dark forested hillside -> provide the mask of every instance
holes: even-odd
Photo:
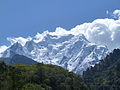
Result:
[[[0,90],[87,90],[87,88],[86,84],[82,81],[81,77],[71,72],[69,72],[60,67],[51,65],[38,64],[34,65],[17,65],[9,66],[4,63],[5,62],[0,62]]]
[[[85,81],[89,86],[91,89],[92,90],[120,90],[120,51],[119,49],[115,49],[113,52],[108,55],[107,56],[107,57],[103,60],[98,64],[94,66],[96,67],[91,67],[91,68],[84,72],[83,76]]]

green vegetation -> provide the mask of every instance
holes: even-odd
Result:
[[[85,81],[88,85],[90,90],[120,90],[120,51],[119,49],[115,49],[113,52],[108,55],[107,56],[107,57],[98,64],[84,72],[83,76]]]
[[[27,63],[28,59],[29,61],[29,58],[22,56],[21,56],[18,57],[17,55],[15,59],[12,59],[12,62],[18,62],[17,60],[17,56],[19,59],[19,63],[23,62],[25,59],[26,61],[27,65],[20,64],[14,65],[7,65],[3,62],[0,62],[0,90],[120,90],[120,51],[119,49],[115,49],[113,52],[108,55],[107,56],[107,57],[98,64],[95,65],[95,66],[88,69],[83,74],[82,79],[80,75],[77,75],[62,68],[57,66],[49,65],[45,65],[41,63],[38,63],[33,65],[29,65],[31,63]],[[1,61],[6,61],[6,58],[5,60],[1,59],[0,60]],[[25,58],[23,59],[22,59],[23,57]],[[7,60],[11,61],[8,59],[7,59]],[[30,61],[32,62],[32,60]]]
[[[69,72],[60,67],[51,65],[38,64],[32,65],[20,65],[22,64],[17,65],[9,66],[4,63],[5,62],[0,62],[0,90],[87,90],[87,88],[86,84],[82,81],[81,77],[71,72]]]

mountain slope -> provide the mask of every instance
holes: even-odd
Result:
[[[85,36],[81,34],[77,35],[68,34],[66,35],[61,36],[57,35],[52,35],[48,33],[42,33],[44,34],[42,38],[43,39],[38,40],[37,42],[33,40],[28,41],[23,47],[19,42],[18,44],[18,42],[12,45],[12,46],[2,53],[2,57],[11,57],[16,54],[23,55],[33,59],[38,62],[40,62],[46,64],[50,64],[57,65],[74,72],[78,74],[82,74],[82,72],[86,70],[88,67],[93,66],[97,63],[103,58],[105,57],[108,51],[108,49],[104,46],[97,45],[89,42],[85,37]]]
[[[19,55],[17,54],[15,55],[11,58],[0,58],[0,61],[4,61],[7,65],[9,65],[21,64],[30,65],[37,64],[37,62],[29,58],[22,55]]]
[[[84,80],[85,80],[88,85],[90,85],[91,89],[92,90],[120,90],[120,49],[115,49],[113,52],[108,55],[107,56],[107,57],[98,64],[95,65],[95,67],[91,67],[91,69],[89,69],[83,73]]]

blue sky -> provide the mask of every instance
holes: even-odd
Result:
[[[16,37],[20,36],[24,37],[33,36],[38,32],[42,32],[45,30],[54,31],[56,27],[60,26],[66,29],[70,29],[76,26],[77,25],[87,22],[90,22],[98,18],[104,18],[108,17],[106,13],[107,10],[112,12],[112,11],[116,9],[120,9],[120,0],[0,0],[0,45],[7,44],[9,44],[6,39],[8,37]]]

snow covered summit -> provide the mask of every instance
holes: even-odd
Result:
[[[78,74],[82,74],[88,67],[93,66],[98,63],[101,59],[105,57],[108,51],[107,47],[99,45],[97,45],[88,41],[85,37],[85,36],[81,34],[75,35],[71,34],[59,35],[50,34],[49,32],[44,32],[44,33],[40,35],[43,37],[37,40],[31,40],[27,41],[25,45],[21,45],[21,43],[17,42],[15,43],[6,50],[5,51],[1,53],[1,57],[11,57],[15,55],[16,54],[23,55],[33,59],[38,62],[41,62],[45,64],[50,64],[57,65],[69,70],[70,71],[74,72]]]

